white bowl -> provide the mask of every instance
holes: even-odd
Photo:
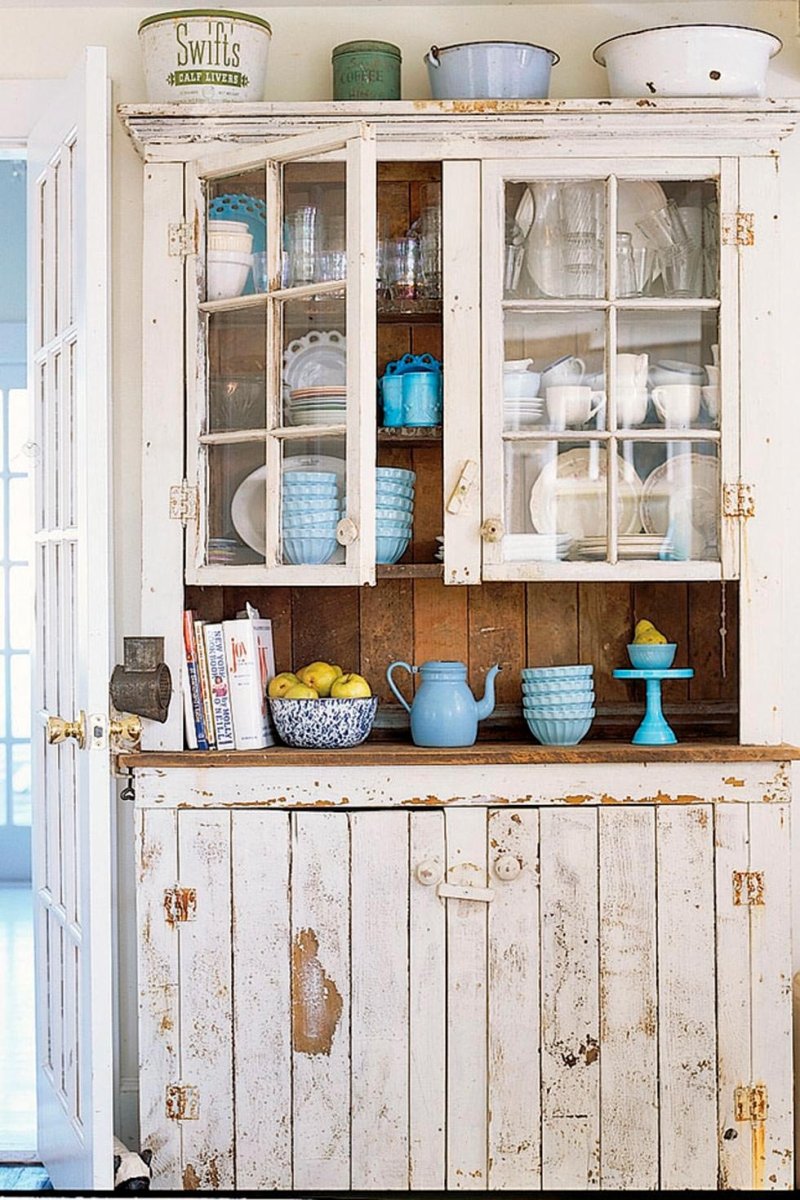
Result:
[[[207,259],[206,295],[208,300],[216,300],[240,296],[246,284],[251,264],[251,255],[237,254],[232,251],[208,252]]]
[[[253,238],[251,233],[226,232],[209,232],[207,242],[207,248],[209,252],[230,251],[251,254]]]
[[[531,397],[538,397],[541,378],[541,373],[526,370],[503,370],[503,387],[504,397],[508,398]]]

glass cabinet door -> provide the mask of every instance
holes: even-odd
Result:
[[[485,579],[556,577],[719,578],[737,573],[736,546],[722,533],[722,479],[737,478],[735,270],[720,239],[720,200],[735,184],[720,171],[720,161],[682,161],[680,173],[654,176],[652,166],[637,159],[609,174],[594,161],[551,171],[537,163],[537,176],[508,163],[488,165],[484,179],[483,385],[484,575]]]
[[[374,537],[375,155],[370,130],[360,127],[288,139],[257,152],[252,147],[200,162],[188,172],[187,212],[194,213],[201,236],[188,292],[188,378],[187,478],[199,491],[199,519],[188,540],[186,572],[188,582],[358,584],[374,580]]]

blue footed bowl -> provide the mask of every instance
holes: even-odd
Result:
[[[378,704],[378,696],[361,698],[270,699],[269,702],[276,731],[281,741],[290,746],[303,748],[336,749],[352,747],[364,741],[371,731]]]

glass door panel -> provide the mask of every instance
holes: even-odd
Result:
[[[676,429],[717,427],[719,422],[718,311],[697,309],[685,311],[628,310],[617,315],[617,353],[615,359],[614,386],[615,403],[613,417],[617,428]]]

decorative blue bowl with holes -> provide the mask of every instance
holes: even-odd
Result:
[[[358,745],[368,737],[373,725],[378,704],[378,696],[361,698],[323,697],[316,699],[270,699],[269,703],[276,731],[282,742],[293,747],[320,749],[341,749]]]
[[[636,670],[644,669],[669,670],[674,660],[677,648],[677,643],[632,643],[627,646],[628,655],[632,666]]]

